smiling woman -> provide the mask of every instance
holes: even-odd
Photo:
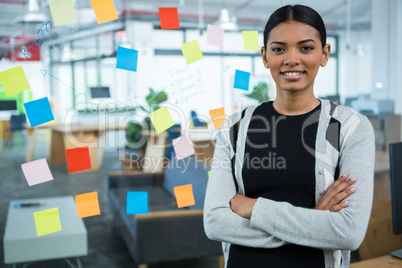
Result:
[[[368,119],[354,110],[314,96],[314,82],[320,67],[326,67],[331,48],[326,42],[326,29],[321,16],[310,7],[299,5],[288,5],[276,10],[270,17],[264,30],[264,45],[261,49],[262,62],[270,72],[276,84],[276,99],[246,108],[242,112],[231,115],[222,125],[216,139],[215,151],[204,204],[204,227],[208,238],[223,242],[226,268],[243,267],[305,267],[311,268],[326,267],[345,268],[350,266],[350,250],[356,250],[365,236],[372,204],[375,150],[373,129]],[[281,169],[264,164],[270,155],[283,160]],[[230,169],[221,165],[228,162],[232,163]]]

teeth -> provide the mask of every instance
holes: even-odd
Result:
[[[284,74],[287,76],[297,76],[302,74],[302,72],[285,72]]]

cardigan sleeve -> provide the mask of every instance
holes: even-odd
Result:
[[[250,220],[239,216],[231,210],[229,201],[236,195],[236,189],[232,173],[229,142],[222,133],[222,129],[229,127],[227,120],[222,126],[217,135],[216,142],[211,171],[207,187],[204,205],[204,212],[203,217],[205,233],[209,239],[214,240],[252,247],[269,248],[279,247],[287,243],[263,230],[250,226]]]
[[[293,206],[286,202],[277,202],[263,198],[259,198],[254,206],[250,222],[251,227],[260,229],[280,239],[296,244],[325,249],[339,249],[356,250],[364,239],[368,224],[372,205],[375,151],[374,132],[371,124],[367,117],[360,115],[360,119],[356,124],[354,131],[345,142],[343,148],[340,153],[340,174],[349,173],[349,178],[356,177],[357,179],[353,186],[357,188],[356,192],[348,197],[349,205],[338,212],[334,212],[302,208]]]

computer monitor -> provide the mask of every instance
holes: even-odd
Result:
[[[17,109],[17,101],[15,100],[0,100],[0,111],[16,111]]]
[[[391,192],[392,208],[393,228],[393,232],[396,236],[402,234],[402,167],[401,163],[402,157],[402,142],[389,144],[390,166]],[[391,255],[402,259],[402,249],[391,252]]]
[[[90,87],[91,93],[91,98],[95,99],[102,98],[110,98],[110,92],[109,87]]]

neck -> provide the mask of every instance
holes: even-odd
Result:
[[[297,115],[306,113],[312,110],[320,104],[320,100],[315,97],[313,93],[309,94],[298,94],[286,92],[278,91],[278,93],[273,104],[274,107],[277,112],[286,115]]]

